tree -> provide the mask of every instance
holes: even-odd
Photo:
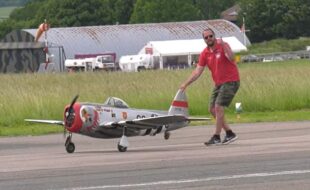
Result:
[[[201,20],[203,17],[200,10],[190,1],[186,0],[137,0],[135,4],[133,12],[130,19],[130,23],[147,23],[149,22],[154,23],[163,22],[184,21],[197,20]]]
[[[242,12],[238,14],[245,16],[246,26],[250,31],[248,35],[252,42],[258,42],[278,38],[295,38],[299,36],[310,36],[310,30],[306,27],[310,25],[310,0],[300,0],[296,1],[290,0],[279,0],[275,1],[269,0],[174,0],[78,0],[12,0],[11,3],[23,3],[28,2],[24,7],[15,9],[7,20],[0,22],[0,39],[7,33],[14,29],[25,28],[37,28],[45,19],[54,27],[86,26],[136,23],[149,23],[168,22],[216,19],[220,17],[220,13],[236,3],[240,5]],[[0,4],[9,1],[0,0]],[[243,21],[239,20],[240,25]]]
[[[52,27],[86,26],[103,25],[120,23],[124,24],[128,23],[134,6],[135,0],[86,0],[88,1],[80,0],[63,0],[59,1],[49,0],[28,0],[29,2],[23,7],[17,8],[11,13],[10,18],[5,21],[0,23],[0,39],[7,33],[14,29],[25,28],[36,28],[46,19]]]
[[[135,5],[135,0],[110,0],[112,4],[113,10],[114,20],[115,21],[120,24],[128,24],[130,20],[130,17],[133,11],[134,3]]]
[[[204,19],[208,20],[212,19],[216,19],[220,18],[220,16],[221,12],[235,5],[236,1],[236,0],[197,0],[193,0],[193,4],[200,10],[202,14]]]
[[[112,17],[110,15],[111,11],[107,6],[108,2],[107,0],[103,1],[99,0],[90,0],[86,1],[82,0],[65,0],[59,1],[47,0],[40,8],[37,13],[35,21],[37,24],[41,23],[46,18],[50,24],[54,27],[79,26],[85,26],[105,24],[111,24],[111,20],[105,20]]]
[[[248,35],[253,42],[257,42],[279,38],[287,38],[289,39],[296,38],[302,35],[306,36],[310,36],[310,33],[306,26],[310,24],[310,1],[306,0],[293,1],[289,0],[280,0],[276,1],[266,0],[240,0],[241,9],[246,18],[246,22],[247,28],[251,30],[251,31]]]
[[[32,1],[26,4],[25,7],[17,8],[12,11],[10,15],[10,19],[15,21],[16,22],[33,21],[34,15],[37,15],[37,13],[41,6],[42,2],[38,0],[34,0],[36,1]],[[24,27],[32,27],[27,25]]]

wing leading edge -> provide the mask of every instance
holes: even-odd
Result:
[[[64,125],[64,121],[54,120],[43,120],[29,119],[25,119],[25,121],[39,123],[51,124],[62,125],[63,126]]]

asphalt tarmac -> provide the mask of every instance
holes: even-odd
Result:
[[[96,139],[73,134],[73,140],[77,150],[72,154],[66,153],[62,134],[55,135],[0,138],[0,190],[65,190],[122,189],[126,190],[147,189],[151,190],[174,189],[196,190],[201,189],[250,190],[265,190],[274,189],[289,190],[293,189],[300,190],[310,188],[310,121],[302,122],[261,123],[251,124],[236,124],[231,126],[240,138],[232,144],[207,147],[202,143],[209,139],[213,133],[215,126],[200,126],[184,128],[173,132],[169,140],[164,140],[163,133],[155,136],[133,137],[129,138],[130,145],[127,151],[122,153],[117,151],[117,143],[119,139]]]

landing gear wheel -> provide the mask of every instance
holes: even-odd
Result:
[[[168,140],[170,137],[170,132],[165,132],[164,135],[165,140]]]
[[[66,150],[68,153],[73,153],[75,150],[75,146],[73,142],[72,141],[72,133],[69,133],[69,135],[66,140],[65,144]]]
[[[73,153],[75,151],[75,147],[74,143],[70,142],[67,144],[66,145],[66,151],[69,153]]]
[[[118,148],[119,152],[126,152],[127,151],[127,147],[121,146],[123,145],[118,144]]]

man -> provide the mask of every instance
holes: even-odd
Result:
[[[214,81],[215,85],[210,98],[209,111],[216,120],[216,128],[214,134],[209,141],[205,142],[205,145],[210,146],[208,145],[228,144],[236,140],[239,137],[233,132],[225,121],[224,112],[225,107],[229,106],[231,102],[239,88],[240,82],[238,69],[236,64],[233,59],[234,59],[233,53],[228,44],[222,41],[222,39],[216,41],[214,30],[208,28],[203,31],[203,37],[205,42],[207,46],[201,53],[199,58],[199,62],[196,68],[192,73],[190,77],[179,87],[183,91],[193,82],[199,78],[203,72],[206,66],[208,67],[211,72],[213,81]],[[226,131],[226,136],[222,142],[220,136],[222,128]]]

